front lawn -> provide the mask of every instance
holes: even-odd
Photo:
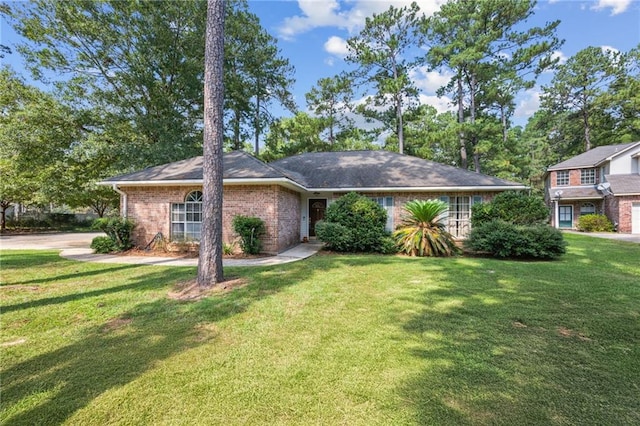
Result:
[[[0,269],[2,326],[0,331],[2,424],[225,424],[320,424],[324,425],[489,424],[519,425],[558,424],[640,424],[640,245],[567,234],[568,254],[556,262],[501,261],[467,257],[430,259],[365,255],[321,255],[284,266],[227,269],[225,275],[245,280],[247,285],[193,303],[167,299],[175,284],[195,276],[195,268],[92,264],[64,260],[54,252],[2,251]]]

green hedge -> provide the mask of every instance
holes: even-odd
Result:
[[[132,232],[135,226],[134,222],[128,219],[120,217],[110,217],[106,218],[101,218],[94,220],[93,227],[106,233],[108,237],[112,240],[116,249],[115,251],[122,251],[127,250],[133,247],[132,236]]]
[[[521,225],[526,225],[543,224],[547,222],[549,217],[549,210],[542,198],[521,192],[513,191],[509,191],[498,194],[494,197],[491,202],[475,204],[472,208],[472,214],[471,221],[473,227],[495,220],[500,220],[509,223]]]
[[[613,232],[614,226],[611,222],[605,215],[593,214],[589,214],[580,216],[577,222],[577,230],[585,232]]]
[[[386,211],[374,201],[364,196],[352,192],[339,198],[327,208],[324,220],[317,223],[315,229],[318,239],[324,242],[328,249],[343,252],[374,252],[387,253],[392,250],[385,227],[387,218]]]
[[[566,252],[566,244],[560,231],[548,225],[518,225],[496,220],[487,222],[473,228],[468,238],[465,242],[465,248],[477,252],[486,253],[499,258],[520,258],[549,260],[558,258]]]
[[[90,248],[94,250],[95,253],[104,254],[113,252],[118,250],[114,241],[110,237],[98,236],[93,239],[91,243]]]

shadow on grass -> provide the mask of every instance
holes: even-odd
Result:
[[[24,309],[62,304],[89,298],[97,297],[129,290],[143,291],[158,288],[158,282],[164,282],[167,280],[178,279],[184,276],[184,272],[177,270],[165,272],[161,274],[156,273],[151,275],[146,279],[137,281],[129,284],[103,288],[96,290],[72,293],[61,296],[43,298],[17,304],[2,306],[2,312],[7,313]],[[79,278],[108,274],[126,269],[138,269],[145,266],[133,265],[123,266],[103,269],[99,270],[60,276],[56,278],[52,278],[44,281],[53,281]],[[33,281],[29,281],[19,284],[33,283]]]
[[[86,331],[86,336],[77,342],[36,356],[11,366],[2,372],[3,391],[2,396],[6,424],[60,424],[109,389],[123,386],[150,370],[160,361],[216,339],[216,334],[203,325],[216,322],[245,311],[254,303],[325,270],[340,264],[347,258],[334,262],[330,258],[321,262],[322,268],[312,262],[299,262],[287,265],[261,268],[225,268],[225,276],[245,276],[250,281],[247,286],[225,293],[216,294],[197,302],[182,302],[161,298],[148,303],[141,303],[106,323]],[[36,314],[46,315],[46,307],[52,303],[65,303],[77,299],[133,289],[138,290],[157,289],[162,285],[168,292],[172,283],[172,270],[167,268],[160,272],[153,267],[143,266],[151,271],[130,284],[82,294],[62,296],[30,305],[40,307]],[[175,274],[184,278],[185,270],[177,267]]]
[[[637,397],[637,385],[640,381],[640,371],[635,360],[639,356],[638,311],[640,274],[630,273],[623,265],[640,257],[640,248],[626,247],[615,249],[607,241],[602,244],[571,239],[569,254],[559,261],[545,263],[469,259],[447,260],[438,284],[414,299],[422,307],[401,325],[412,339],[411,354],[423,361],[424,370],[401,386],[400,393],[414,407],[416,424],[637,424],[640,420],[640,403]],[[584,260],[594,260],[592,267],[584,268]],[[607,257],[600,257],[604,246],[610,250]]]
[[[58,253],[53,251],[34,251],[12,250],[0,250],[0,270],[10,270],[23,268],[27,267],[32,268],[39,268],[46,267],[52,264],[58,263],[61,259]]]

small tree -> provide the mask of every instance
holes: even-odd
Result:
[[[408,214],[403,219],[397,230],[393,234],[397,244],[404,253],[413,256],[451,256],[459,251],[452,237],[446,230],[445,224],[440,220],[442,215],[448,210],[448,204],[438,200],[414,200],[406,203],[404,207]]]

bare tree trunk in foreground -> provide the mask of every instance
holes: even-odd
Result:
[[[201,288],[211,287],[223,281],[222,248],[222,230],[223,164],[222,157],[223,135],[223,90],[224,20],[224,0],[208,0],[205,45],[204,104],[203,178],[203,200],[202,225],[197,280],[197,284]]]

